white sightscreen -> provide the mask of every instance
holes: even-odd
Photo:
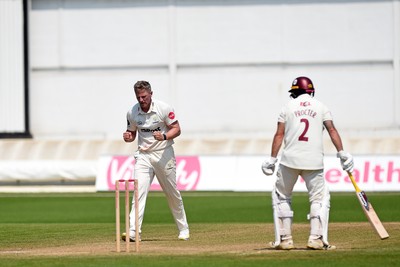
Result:
[[[1,0],[0,3],[0,133],[18,133],[25,132],[25,112],[24,89],[24,43],[23,39],[24,35],[23,18],[23,4],[22,0]]]

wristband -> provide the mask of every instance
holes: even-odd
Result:
[[[167,140],[166,134],[163,134],[164,140]]]

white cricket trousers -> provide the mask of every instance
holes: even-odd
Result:
[[[144,216],[146,202],[149,190],[155,176],[156,176],[161,187],[166,196],[168,203],[177,227],[179,231],[185,230],[189,229],[183,202],[180,192],[177,190],[176,175],[176,162],[174,150],[171,145],[163,150],[148,152],[139,152],[135,153],[135,162],[133,178],[137,179],[139,184],[138,190],[139,208],[139,233],[141,233],[142,224]],[[130,233],[133,237],[136,231],[135,226],[135,199],[132,197],[132,208],[130,214]]]
[[[326,186],[324,178],[324,174],[323,169],[313,170],[306,170],[294,169],[281,164],[280,164],[277,175],[276,188],[279,193],[283,199],[287,199],[291,200],[293,189],[297,181],[299,176],[301,176],[305,182],[306,187],[308,191],[309,199],[310,203],[317,201],[322,202],[325,197],[325,188]]]
[[[294,169],[281,164],[280,165],[277,174],[277,179],[275,184],[275,188],[278,194],[278,201],[282,209],[287,212],[292,210],[291,205],[292,193],[299,176],[301,176],[305,183],[308,193],[310,205],[310,227],[311,225],[310,235],[319,235],[323,236],[323,241],[328,244],[328,231],[327,233],[328,226],[330,202],[330,194],[324,179],[324,173],[323,169],[313,170],[306,170]],[[286,231],[291,233],[291,229],[287,226]],[[288,223],[291,227],[292,220]]]

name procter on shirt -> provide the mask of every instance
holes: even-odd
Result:
[[[287,105],[283,107],[278,119],[278,121],[285,124],[285,133],[284,142],[285,146],[281,158],[281,164],[291,168],[308,170],[323,169],[323,158],[324,154],[323,149],[323,131],[324,129],[323,122],[327,120],[332,120],[332,116],[330,111],[324,104],[310,96],[309,94],[303,94],[289,101]]]
[[[159,131],[165,134],[168,130],[168,126],[177,121],[173,108],[164,102],[152,99],[153,101],[149,110],[147,113],[143,111],[138,103],[133,106],[127,113],[127,130],[132,131],[137,131],[138,139],[138,149],[143,152],[148,151],[148,152],[160,150],[165,148],[174,144],[174,142],[172,139],[163,141],[157,141],[152,135],[154,131]]]

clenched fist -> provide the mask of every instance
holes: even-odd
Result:
[[[130,142],[134,141],[135,137],[132,132],[128,131],[125,131],[123,134],[123,138],[125,142]]]

